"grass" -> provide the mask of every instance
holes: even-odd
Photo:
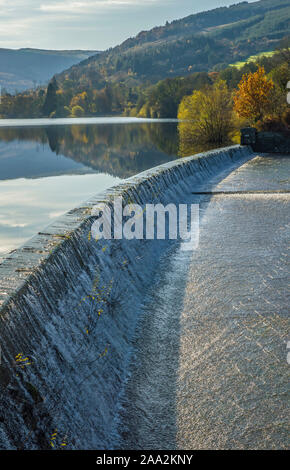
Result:
[[[253,62],[254,62],[258,59],[264,56],[265,57],[270,57],[274,55],[275,53],[275,51],[269,51],[265,52],[262,52],[256,55],[253,55],[244,61],[239,61],[229,65],[239,69],[243,67],[246,63]]]

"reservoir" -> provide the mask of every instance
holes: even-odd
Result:
[[[0,120],[0,260],[3,255],[18,247],[59,216],[95,194],[108,188],[131,176],[150,168],[178,158],[177,123],[173,120],[157,120],[113,117],[106,118]]]

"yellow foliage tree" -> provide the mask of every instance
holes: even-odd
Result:
[[[88,96],[86,92],[83,92],[76,95],[71,99],[70,106],[72,108],[75,106],[80,106],[84,108],[86,108],[88,101]]]
[[[71,110],[71,117],[80,117],[84,116],[85,112],[83,108],[81,106],[77,105],[75,106],[73,106]]]
[[[199,91],[194,91],[191,96],[185,96],[180,104],[178,112],[178,117],[181,121],[179,124],[180,148],[180,153],[183,155],[190,152],[187,148],[189,149],[191,145],[208,144],[218,144],[227,143],[229,139],[229,135],[233,130],[233,116],[232,99],[231,94],[224,81],[216,81],[212,86],[208,86]]]
[[[271,92],[274,87],[273,81],[267,78],[263,67],[259,67],[256,72],[243,75],[242,79],[239,84],[237,90],[234,95],[234,109],[238,115],[240,117],[248,119],[253,123],[254,123],[262,119],[265,115],[271,99]]]

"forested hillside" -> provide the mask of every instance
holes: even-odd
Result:
[[[281,38],[288,34],[290,29],[290,9],[289,0],[263,0],[253,3],[244,2],[230,7],[224,7],[193,15],[141,33],[134,38],[127,39],[124,43],[97,56],[93,56],[57,76],[58,81],[68,87],[72,86],[76,89],[86,86],[97,88],[103,87],[106,82],[121,83],[132,86],[149,82],[153,83],[165,78],[212,70],[218,70],[235,61],[244,59],[261,51],[273,50]]]
[[[0,108],[0,116],[5,118],[26,117],[68,117],[110,115],[125,115],[158,118],[176,118],[179,105],[183,97],[214,83],[218,79],[225,80],[230,90],[235,89],[243,74],[256,69],[258,65],[252,62],[239,69],[228,65],[236,62],[245,60],[254,54],[280,48],[272,57],[260,57],[258,63],[264,66],[267,73],[273,73],[276,83],[282,78],[284,90],[289,77],[290,60],[281,53],[281,49],[289,51],[290,11],[289,0],[262,0],[254,3],[243,2],[239,4],[193,15],[147,32],[142,32],[135,38],[130,38],[118,47],[88,58],[60,74],[54,76],[48,86],[26,91],[15,96],[9,93],[2,93]]]

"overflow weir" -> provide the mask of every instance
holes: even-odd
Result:
[[[100,194],[69,212],[5,258],[0,265],[0,449],[183,449],[216,448],[222,449],[285,448],[287,443],[287,339],[289,332],[286,285],[287,225],[289,221],[289,172],[289,157],[258,156],[247,146],[233,146],[185,158],[148,170]],[[193,251],[180,251],[180,242],[172,240],[92,240],[93,206],[102,202],[110,203],[118,196],[122,196],[124,203],[146,204],[193,203],[200,205],[200,246]]]

